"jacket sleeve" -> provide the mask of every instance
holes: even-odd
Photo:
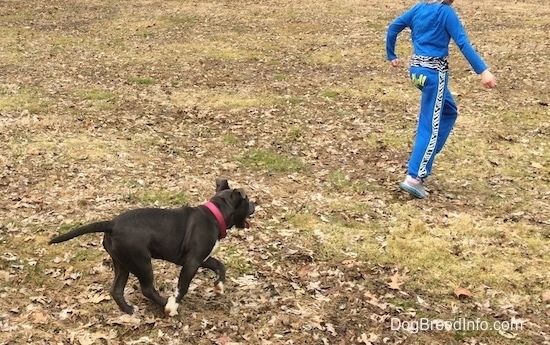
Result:
[[[412,18],[412,13],[413,9],[409,10],[398,17],[389,25],[386,36],[386,53],[388,61],[392,61],[398,57],[395,53],[395,48],[397,37],[406,27],[410,27],[410,22]]]
[[[449,34],[464,56],[470,64],[476,73],[479,74],[486,70],[487,66],[483,60],[473,47],[470,42],[460,20],[457,15],[456,12],[449,7],[449,11],[446,22],[446,29]]]

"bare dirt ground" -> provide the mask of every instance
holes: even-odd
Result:
[[[408,82],[406,68],[391,69],[385,60],[384,39],[386,24],[415,1],[388,2],[379,0],[311,1],[12,1],[0,1],[0,275],[0,344],[550,344],[550,191],[549,110],[550,10],[537,1],[456,1],[456,7],[474,43],[499,80],[498,91],[485,91],[456,48],[452,48],[451,85],[461,109],[460,120],[427,185],[431,197],[416,201],[398,190],[413,139],[419,94]],[[199,272],[176,317],[170,318],[141,295],[136,280],[130,280],[126,298],[141,309],[132,316],[122,314],[108,294],[113,274],[99,235],[87,235],[60,245],[47,246],[49,238],[76,225],[107,218],[128,209],[145,206],[172,207],[201,204],[212,195],[217,176],[227,177],[234,186],[244,188],[259,205],[250,230],[231,230],[217,256],[229,266],[226,294],[215,296],[210,273]],[[392,321],[472,321],[468,328],[424,331],[392,329]],[[179,268],[155,261],[157,284],[165,295],[173,293]],[[410,50],[406,32],[400,38],[398,51],[406,61]],[[497,324],[522,327],[511,329],[479,329]]]

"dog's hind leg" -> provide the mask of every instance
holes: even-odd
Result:
[[[129,270],[122,265],[118,263],[113,260],[113,263],[115,275],[113,284],[110,290],[111,295],[119,307],[122,311],[128,314],[132,314],[137,311],[137,307],[129,305],[126,301],[124,297],[124,289],[129,277]]]
[[[216,281],[214,282],[215,292],[220,295],[224,293],[224,285],[226,278],[226,269],[224,265],[218,260],[210,256],[206,261],[202,263],[202,267],[209,269],[216,273],[217,277]]]
[[[167,298],[162,297],[159,293],[154,286],[154,279],[153,270],[150,259],[144,260],[138,263],[133,267],[132,273],[138,278],[140,284],[141,290],[144,296],[149,299],[161,306],[165,306],[167,302]]]

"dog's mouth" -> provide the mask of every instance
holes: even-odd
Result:
[[[251,224],[247,218],[245,218],[241,224],[235,226],[238,228],[243,229],[247,229],[251,227]],[[247,217],[251,216],[255,211],[255,204],[251,202],[249,204],[248,214]]]
[[[248,218],[249,217],[255,212],[256,208],[256,204],[253,202],[249,202]],[[245,228],[249,228],[252,226],[246,217],[244,221]]]
[[[244,220],[243,223],[239,224],[236,224],[235,227],[241,229],[247,229],[251,227],[251,225],[249,221],[248,220]]]

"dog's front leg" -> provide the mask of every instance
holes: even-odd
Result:
[[[191,281],[197,272],[199,267],[201,266],[201,263],[194,260],[188,260],[182,268],[179,275],[178,284],[175,294],[169,298],[165,306],[165,313],[170,316],[174,316],[178,314],[177,310],[183,298],[188,291],[189,286]]]
[[[203,261],[202,267],[212,270],[218,276],[214,284],[216,294],[221,295],[224,291],[224,285],[226,278],[226,269],[224,265],[218,260],[210,256],[204,263]]]

